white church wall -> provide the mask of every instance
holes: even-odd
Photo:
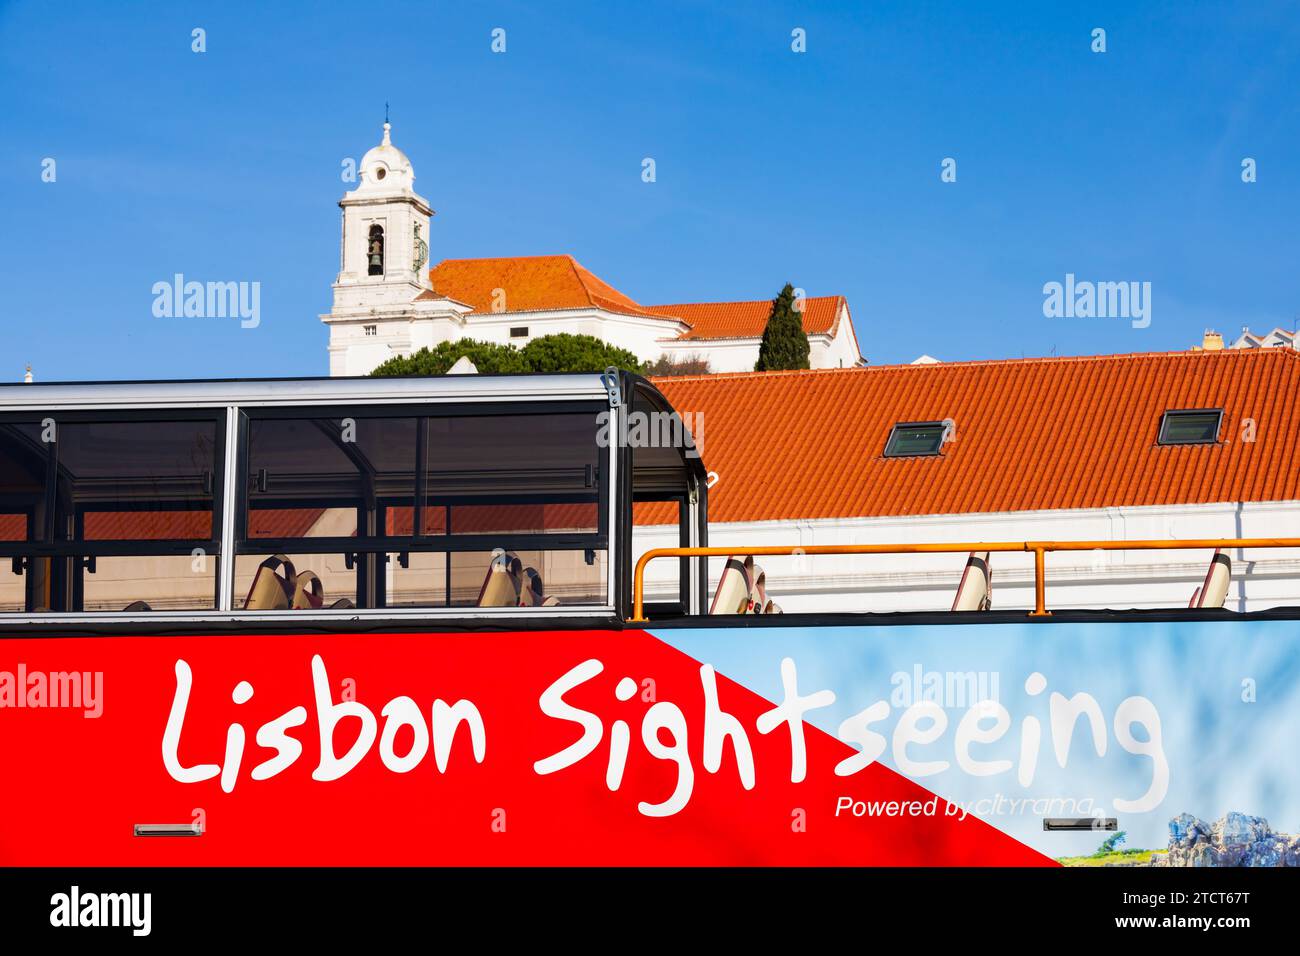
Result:
[[[814,347],[814,356],[810,357],[814,368],[848,368],[858,366],[862,361],[861,353],[847,308],[842,308],[839,321],[833,337],[826,337]],[[810,344],[814,337],[810,336]]]
[[[717,373],[753,371],[759,352],[760,338],[738,338],[734,339],[694,339],[663,341],[659,343],[662,353],[678,361],[697,356],[708,360],[711,371]]]

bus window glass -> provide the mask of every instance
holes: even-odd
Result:
[[[247,500],[233,599],[236,608],[289,610],[293,607],[465,607],[606,603],[605,539],[596,412],[532,410],[484,415],[385,416],[379,410],[356,408],[328,418],[293,418],[250,411],[245,475]],[[481,595],[496,552],[518,556],[510,587]],[[273,571],[264,566],[277,552],[285,559]]]
[[[95,559],[93,573],[85,573],[82,579],[78,609],[86,612],[131,610],[140,611],[208,610],[215,608],[215,576],[216,558],[201,553],[196,555],[104,556]]]
[[[493,552],[459,552],[451,554],[452,582],[450,607],[545,607],[604,604],[606,592],[606,551],[504,551],[498,550]],[[502,569],[502,557],[508,559]]]
[[[288,419],[254,419],[249,425],[247,537],[271,539],[357,536],[377,533],[363,523],[370,500],[410,505],[415,494],[416,418],[384,418],[342,414],[336,418]]]
[[[214,507],[220,493],[221,426],[215,415],[186,418],[52,412],[29,422],[0,422],[0,552],[6,565],[0,591],[0,609],[7,611],[95,611],[202,610],[215,608],[219,551]],[[40,543],[46,550],[40,555],[23,550],[23,543]]]
[[[56,524],[61,532],[76,540],[209,540],[213,538],[213,498],[217,468],[215,457],[218,424],[214,421],[114,421],[56,422],[57,486]]]
[[[53,446],[42,438],[54,435],[50,428],[42,429],[40,421],[0,423],[0,542],[43,541],[47,523],[44,508],[47,492],[47,476],[53,453]]]
[[[358,607],[358,571],[355,559],[350,562],[347,555],[328,553],[297,553],[288,555],[240,554],[235,561],[234,610],[345,609]]]

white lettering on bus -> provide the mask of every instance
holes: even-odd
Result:
[[[465,723],[476,763],[485,761],[486,733],[481,713],[473,703],[464,699],[450,705],[440,699],[433,701],[428,727],[412,698],[398,696],[381,709],[385,725],[379,749],[380,761],[393,773],[408,773],[424,758],[432,738],[435,764],[440,774],[446,770],[458,728]],[[371,709],[357,700],[334,701],[323,659],[315,654],[311,662],[320,746],[320,760],[311,777],[317,781],[337,780],[355,768],[371,749],[378,735],[378,721]],[[182,783],[198,783],[221,774],[221,789],[229,794],[235,788],[243,757],[245,730],[239,722],[228,725],[224,765],[200,764],[188,767],[181,765],[179,751],[192,688],[192,671],[184,659],[175,662],[176,690],[162,741],[163,765],[172,779]],[[286,732],[307,722],[307,709],[300,704],[261,726],[254,737],[259,746],[276,752],[275,756],[257,765],[251,772],[252,779],[261,781],[275,776],[296,762],[303,750],[301,743]],[[337,724],[349,717],[360,721],[360,733],[342,757],[335,752],[334,740]],[[416,741],[405,755],[396,754],[393,743],[401,725],[413,726]],[[252,685],[243,680],[231,696],[236,704],[246,703],[253,695]]]
[[[376,714],[369,706],[355,699],[334,700],[324,662],[318,654],[311,661],[320,757],[312,779],[334,781],[354,770],[379,740],[379,759],[391,773],[409,773],[422,763],[432,746],[437,772],[446,773],[458,729],[464,723],[475,762],[486,759],[486,730],[480,710],[470,701],[433,701],[427,722],[413,697],[395,696]],[[943,708],[931,700],[918,700],[902,710],[890,737],[870,729],[894,713],[888,701],[880,700],[841,722],[836,733],[841,742],[861,749],[836,763],[836,776],[856,775],[890,751],[898,770],[917,779],[946,771],[952,766],[932,751],[951,723]],[[961,772],[980,778],[1016,771],[1022,787],[1032,785],[1041,739],[1037,718],[1027,714],[1021,724],[1018,768],[1009,760],[984,759],[975,750],[1001,741],[1013,724],[1009,711],[997,701],[976,701],[957,722],[951,751]],[[641,720],[640,740],[649,757],[676,765],[675,783],[660,802],[640,801],[639,813],[654,817],[674,816],[689,804],[696,780],[688,746],[690,728],[682,708],[662,699],[649,705]],[[605,738],[605,723],[599,715],[570,704],[565,695],[603,674],[604,664],[595,658],[578,663],[546,688],[537,700],[543,716],[578,726],[578,739],[532,764],[537,775],[558,773],[591,757]],[[1124,752],[1151,760],[1150,782],[1138,799],[1114,799],[1115,810],[1136,813],[1154,810],[1168,793],[1169,767],[1163,749],[1160,718],[1151,700],[1131,696],[1120,703],[1112,719],[1115,739]],[[169,775],[180,783],[198,783],[220,775],[221,789],[230,793],[236,785],[243,758],[245,730],[237,721],[228,724],[224,764],[181,765],[179,752],[193,679],[188,662],[176,661],[176,690],[163,739],[163,761]],[[723,749],[730,743],[741,784],[747,791],[755,786],[754,756],[745,724],[720,706],[715,671],[706,663],[699,669],[704,708],[702,754],[706,773],[721,773]],[[836,701],[830,689],[801,694],[794,660],[781,661],[783,700],[755,720],[754,729],[765,736],[785,725],[790,740],[789,780],[799,784],[808,773],[804,715]],[[1085,692],[1067,698],[1054,692],[1050,698],[1049,719],[1056,760],[1065,767],[1079,716],[1086,716],[1097,757],[1106,756],[1107,730],[1099,704]],[[257,745],[276,754],[251,770],[252,780],[269,780],[296,762],[304,748],[288,731],[307,722],[307,708],[298,705],[257,729]],[[632,736],[626,720],[612,722],[604,780],[612,792],[621,788]],[[337,725],[349,719],[360,723],[349,749],[341,755],[334,750]],[[626,702],[634,695],[638,682],[625,675],[615,683],[614,698]],[[1034,672],[1025,683],[1026,695],[1037,698],[1048,685],[1045,676]],[[241,680],[231,695],[236,706],[252,698],[253,685]],[[396,753],[395,741],[402,727],[412,728],[411,742],[405,754]],[[1144,730],[1141,739],[1132,732],[1135,724]]]

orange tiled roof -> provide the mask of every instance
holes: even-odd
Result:
[[[429,271],[434,294],[448,297],[471,306],[478,312],[494,312],[498,288],[504,292],[504,311],[515,312],[597,307],[615,313],[660,318],[598,278],[568,255],[443,260]]]
[[[761,337],[770,312],[771,300],[642,306],[591,273],[569,255],[444,260],[429,270],[433,291],[422,293],[420,299],[447,297],[471,306],[475,312],[493,312],[498,300],[497,289],[504,292],[504,312],[525,312],[597,307],[613,313],[661,319],[677,319],[689,327],[679,338],[686,339],[748,338]],[[845,299],[840,295],[804,299],[804,329],[809,334],[834,334]]]
[[[685,339],[755,338],[762,336],[772,307],[771,299],[739,302],[697,303],[648,306],[650,311],[659,315],[681,318],[691,326],[691,330],[680,337]],[[803,323],[806,334],[833,334],[837,326],[841,307],[844,303],[844,296],[806,297],[803,308]]]
[[[1123,355],[660,378],[655,382],[680,412],[705,413],[704,461],[719,477],[709,496],[711,522],[959,513],[1300,499],[1300,353],[1285,349]],[[951,419],[957,432],[940,457],[884,459],[883,448],[894,423]],[[1157,431],[1165,409],[1223,407],[1220,445],[1158,446]],[[1243,419],[1255,421],[1255,442],[1242,441]]]

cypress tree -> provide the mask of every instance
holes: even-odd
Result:
[[[755,371],[808,369],[810,349],[801,314],[794,309],[794,291],[792,285],[787,283],[773,302],[761,342],[759,359],[755,366]]]

